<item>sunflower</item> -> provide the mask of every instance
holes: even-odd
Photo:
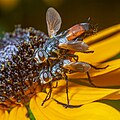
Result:
[[[34,95],[29,102],[27,106],[23,104],[16,105],[12,109],[8,111],[4,109],[0,109],[0,120],[27,120],[31,119],[42,120],[55,120],[53,119],[62,120],[73,120],[73,119],[77,120],[81,119],[82,120],[116,120],[120,120],[120,114],[118,110],[116,110],[120,108],[115,109],[114,107],[109,105],[102,102],[101,101],[105,99],[115,101],[120,99],[120,57],[120,24],[119,24],[106,29],[99,32],[95,35],[89,37],[85,39],[85,41],[90,47],[90,49],[95,51],[96,52],[90,54],[76,53],[75,54],[79,56],[79,60],[82,61],[86,62],[93,65],[97,67],[103,67],[108,65],[110,66],[105,69],[98,70],[92,69],[90,69],[89,73],[92,81],[96,87],[91,86],[87,79],[87,75],[84,73],[79,73],[79,72],[71,75],[67,75],[69,76],[69,92],[70,106],[67,108],[63,107],[66,103],[66,98],[65,87],[66,85],[65,80],[62,80],[58,81],[58,87],[53,89],[52,96],[42,107],[41,104],[46,96],[46,93],[42,92],[35,94]],[[45,90],[47,91],[50,89],[48,88]],[[120,104],[119,101],[118,104]]]

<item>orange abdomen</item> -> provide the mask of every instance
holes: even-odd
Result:
[[[72,40],[77,37],[84,33],[85,31],[84,27],[79,24],[77,24],[75,25],[69,29],[68,28],[68,32],[66,36],[68,40]]]

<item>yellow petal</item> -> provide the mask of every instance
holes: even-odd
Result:
[[[120,69],[118,69],[116,70],[111,72],[98,76],[92,78],[93,83],[98,86],[104,87],[105,86],[120,86],[120,78],[119,80],[120,76]]]
[[[91,77],[95,76],[99,76],[103,74],[108,73],[117,69],[120,69],[120,59],[115,59],[117,60],[114,60],[107,62],[104,63],[99,65],[99,66],[96,67],[100,68],[104,67],[108,65],[110,65],[108,67],[104,69],[96,70],[94,69],[90,71]]]
[[[55,116],[53,112],[52,114],[52,108],[51,111],[49,106],[49,105],[44,104],[44,106],[41,106],[41,105],[43,101],[46,96],[46,94],[44,93],[41,93],[37,94],[37,96],[35,96],[31,99],[30,104],[30,108],[32,112],[36,119],[37,120],[48,120],[48,118],[51,118],[49,120],[52,119],[50,120],[54,120],[55,117],[53,116]],[[50,100],[47,102],[45,103],[49,103],[52,101]],[[54,103],[56,103],[55,101]],[[51,112],[51,115],[50,113]]]
[[[120,89],[118,92],[108,95],[110,96],[105,96],[103,99],[116,100],[120,100]]]
[[[18,107],[16,107],[12,109],[9,116],[9,120],[16,120],[17,113],[18,109]]]
[[[0,110],[0,120],[8,120],[8,112],[1,109]]]
[[[119,53],[120,53],[120,32],[110,37],[105,39],[90,46],[90,50],[92,50],[95,52],[93,53],[86,54],[80,53],[76,53],[79,57],[79,61],[82,61],[87,62],[92,64],[101,62],[107,60],[111,58]]]
[[[42,115],[41,111],[42,113],[42,109],[39,109],[39,107],[36,101],[36,96],[34,96],[30,101],[30,108],[33,114],[36,119],[37,120],[42,120],[41,115]],[[41,99],[39,102],[41,103]],[[41,96],[42,98],[42,93]],[[44,98],[44,95],[43,96]]]
[[[96,102],[93,103],[84,105],[80,108],[80,110],[79,115],[81,120],[120,120],[120,112],[115,109],[112,107],[108,105],[102,103]]]
[[[117,116],[113,118],[115,118],[117,118],[119,115],[117,111],[113,108],[102,103],[98,103],[90,104],[85,105],[85,108],[84,105],[81,107],[70,109],[72,108],[67,108],[67,109],[65,108],[61,105],[56,103],[55,101],[51,100],[47,101],[44,105],[45,106],[41,106],[41,104],[44,99],[46,95],[45,93],[39,93],[37,96],[32,98],[30,103],[30,107],[36,119],[37,120],[75,120],[73,119],[78,120],[82,119],[83,120],[88,120],[86,119],[81,118],[84,117],[88,115],[89,119],[90,118],[89,114],[90,112],[88,111],[94,111],[90,113],[93,115],[91,116],[95,116],[96,120],[100,119],[99,118],[99,115],[102,115],[104,118],[106,117],[110,118],[110,117],[108,117],[108,111],[113,113],[111,115],[115,115]],[[93,106],[94,109],[89,109]],[[99,111],[99,113],[97,112],[95,111]],[[101,120],[103,120],[105,119],[102,119],[101,117]],[[105,120],[108,120],[110,119],[107,119],[106,119]],[[114,117],[112,116],[111,118],[112,118]],[[118,120],[116,119],[114,119],[114,120]],[[105,112],[103,111],[106,110]],[[104,112],[104,116],[103,114]],[[91,120],[93,120],[92,118]],[[109,120],[113,120],[111,119]],[[101,111],[101,114],[100,113]],[[92,114],[93,113],[95,114]]]
[[[39,93],[36,98],[32,98],[32,99],[30,103],[30,107],[36,119],[37,120],[71,120],[75,119],[77,120],[80,116],[79,117],[80,108],[76,109],[65,108],[61,105],[57,104],[55,101],[51,100],[47,101],[44,105],[45,106],[41,106],[42,101],[43,101],[46,96],[46,94],[44,93]]]
[[[27,109],[23,106],[18,106],[14,108],[10,111],[9,120],[29,120],[27,113]]]
[[[80,105],[88,103],[104,98],[105,96],[109,96],[111,94],[118,92],[120,89],[113,89],[99,88],[91,87],[83,86],[78,84],[72,83],[74,82],[69,82],[69,86],[68,88],[69,92],[68,95],[69,93],[70,104],[73,105]],[[59,86],[55,89],[53,89],[52,96],[53,94],[53,98],[63,103],[67,103],[66,94],[66,82],[64,80],[60,80],[62,81],[59,81]]]
[[[120,24],[116,25],[113,26],[100,31],[94,35],[91,36],[86,38],[86,39],[83,40],[88,44],[92,44],[96,42],[98,42],[105,39],[106,38],[116,34],[120,32]]]

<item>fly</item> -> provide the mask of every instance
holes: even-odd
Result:
[[[98,68],[88,63],[79,61],[77,62],[72,62],[68,59],[62,59],[55,61],[52,63],[52,67],[46,70],[42,70],[40,73],[41,76],[40,77],[42,83],[44,84],[49,83],[50,87],[49,92],[48,92],[46,97],[43,101],[41,105],[45,105],[43,104],[51,97],[52,87],[53,89],[52,84],[52,82],[55,82],[61,79],[64,79],[66,82],[66,89],[67,105],[66,103],[65,107],[69,107],[69,102],[68,87],[68,76],[65,74],[70,74],[78,72],[85,73],[87,74],[89,83],[93,86],[96,87],[97,87],[92,81],[90,77],[89,72],[91,68],[98,69],[104,69],[108,67],[109,66],[101,67],[103,68]],[[44,79],[43,77],[44,75]]]
[[[82,34],[89,34],[90,35],[96,32],[95,27],[91,27],[93,26],[89,23],[80,23],[75,25],[64,32],[61,32],[61,33],[57,35],[57,33],[61,27],[62,20],[59,14],[54,8],[51,7],[47,10],[46,15],[46,20],[48,33],[49,37],[47,41],[44,43],[42,48],[36,50],[35,54],[34,56],[38,63],[42,63],[46,60],[51,59],[57,59],[60,55],[61,57],[61,52],[63,52],[63,49],[67,51],[67,50],[75,52],[93,53],[95,51],[89,51],[89,47],[80,37],[84,35]]]
[[[72,74],[70,73],[78,72],[83,72],[87,73],[89,81],[93,86],[95,86],[92,82],[90,78],[89,71],[91,68],[92,67],[96,69],[104,69],[102,68],[97,68],[90,64],[85,62],[78,61],[78,56],[74,55],[74,52],[93,53],[95,51],[89,51],[89,47],[83,40],[85,37],[93,34],[96,32],[96,28],[89,23],[80,23],[73,26],[67,30],[57,35],[57,33],[59,30],[61,26],[62,21],[60,16],[58,12],[53,8],[49,8],[46,13],[46,19],[48,34],[49,35],[48,40],[44,43],[42,49],[40,46],[35,52],[34,58],[37,60],[37,63],[45,63],[46,67],[41,70],[39,74],[39,77],[41,84],[48,84],[50,85],[50,89],[46,97],[43,101],[41,105],[43,105],[51,96],[52,88],[52,82],[54,82],[61,79],[65,79],[66,81],[66,89],[67,99],[67,103],[66,107],[69,106],[68,86],[68,76],[65,74],[69,73]],[[74,58],[75,62],[73,62],[72,63],[71,58]]]

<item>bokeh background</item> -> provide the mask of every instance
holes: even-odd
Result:
[[[86,22],[89,17],[91,18],[91,22],[95,24],[98,24],[99,28],[99,30],[109,27],[116,24],[120,23],[120,0],[0,0],[0,33],[2,33],[6,31],[13,31],[14,27],[14,25],[19,24],[21,24],[22,27],[36,27],[34,28],[44,31],[47,35],[46,22],[45,16],[46,14],[46,10],[50,7],[52,6],[53,7],[59,12],[62,18],[62,26],[60,31],[67,29],[73,25],[80,22]]]

